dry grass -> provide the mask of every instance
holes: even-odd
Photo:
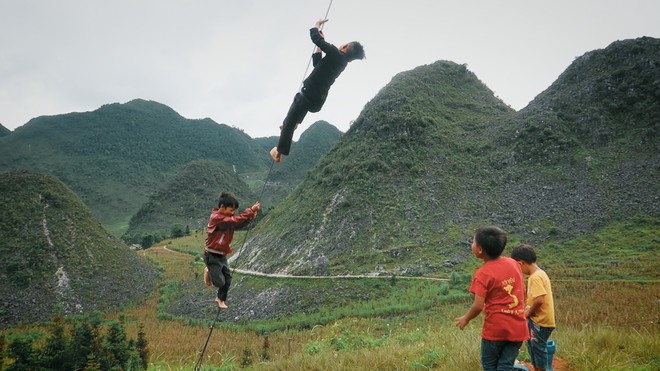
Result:
[[[368,318],[345,318],[307,330],[274,331],[267,339],[253,331],[237,331],[215,328],[205,353],[204,370],[371,370],[376,369],[399,370],[440,370],[479,369],[480,334],[483,316],[479,316],[462,332],[453,325],[453,319],[463,313],[470,303],[439,305],[421,312]],[[558,326],[552,337],[557,343],[556,357],[562,359],[558,371],[577,370],[660,370],[660,336],[657,325],[660,314],[660,283],[578,282],[553,279]],[[158,293],[154,293],[143,305],[115,315],[124,319],[128,336],[136,339],[139,325],[143,325],[149,344],[151,370],[192,370],[209,333],[208,326],[192,326],[182,321],[162,320],[157,317]],[[163,282],[184,281],[202,273],[204,264],[194,263],[192,255],[175,251],[161,246],[139,252],[159,264],[163,271]],[[525,357],[524,346],[520,357]]]

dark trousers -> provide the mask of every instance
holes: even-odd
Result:
[[[284,120],[277,148],[279,153],[285,155],[289,155],[290,149],[292,142],[293,135],[297,125],[301,123],[308,112],[319,112],[325,100],[324,98],[314,99],[308,98],[305,94],[305,87],[301,92],[296,94],[287,114]]]
[[[224,255],[205,252],[204,255],[204,261],[208,269],[210,278],[214,286],[218,288],[217,296],[221,301],[226,301],[232,278],[230,269],[227,261],[227,257]]]
[[[482,338],[481,343],[481,360],[483,371],[508,371],[513,370],[514,364],[519,352],[522,342],[500,341],[487,340]]]

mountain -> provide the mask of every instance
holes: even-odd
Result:
[[[105,231],[89,210],[73,192],[54,176],[23,172],[0,172],[0,252],[2,259],[0,266],[0,295],[3,299],[0,305],[0,322],[4,326],[23,322],[28,323],[48,320],[54,312],[73,314],[94,310],[115,310],[127,304],[141,300],[154,289],[158,272],[155,266],[129,249],[126,245]]]
[[[0,123],[0,137],[3,137],[8,135],[12,132],[11,131],[2,125]]]
[[[518,113],[504,104],[464,66],[441,61],[396,75],[366,106],[351,128],[317,165],[305,180],[257,226],[241,253],[242,267],[267,272],[303,274],[394,274],[417,275],[461,271],[475,264],[469,250],[469,239],[478,225],[493,224],[503,227],[515,240],[542,244],[571,239],[638,215],[657,218],[660,210],[658,131],[660,64],[659,39],[643,38],[616,42],[603,50],[596,50],[576,59],[554,84]]]
[[[0,139],[0,171],[27,169],[31,171],[55,175],[71,188],[93,211],[97,218],[112,231],[120,231],[148,198],[171,174],[182,166],[196,159],[206,159],[218,161],[230,167],[235,165],[238,172],[262,171],[267,168],[268,158],[248,135],[237,129],[218,124],[209,119],[191,120],[183,118],[170,108],[154,101],[134,100],[124,104],[109,104],[91,112],[39,117],[18,128],[10,135]]]
[[[429,235],[432,229],[447,228],[445,233],[456,235],[457,225],[474,209],[472,198],[457,201],[456,194],[480,192],[483,185],[476,181],[481,175],[479,167],[484,169],[491,138],[516,112],[502,102],[463,65],[441,61],[399,74],[370,101],[350,129],[310,173],[303,183],[257,226],[244,251],[250,258],[240,258],[252,269],[270,271],[317,274],[350,272],[365,273],[382,271],[405,255],[412,256],[407,270],[426,265],[424,255],[441,254],[447,259],[460,259],[469,252],[465,249],[455,252],[456,239],[450,247],[439,243],[439,237]]]
[[[202,228],[206,225],[211,209],[217,206],[218,195],[224,191],[230,191],[236,194],[239,198],[241,206],[248,207],[256,200],[249,188],[238,176],[233,170],[218,162],[207,160],[195,160],[185,165],[151,196],[135,215],[131,218],[128,229],[122,238],[127,241],[138,243],[142,241],[145,235],[155,236],[156,240],[170,236],[174,226],[182,229],[195,230]]]
[[[343,133],[333,126],[325,121],[317,121],[302,133],[297,143],[293,145],[289,156],[283,156],[282,162],[274,165],[269,175],[267,184],[263,190],[262,202],[266,205],[276,205],[283,199],[299,184],[304,180],[310,169],[312,169],[321,158],[333,148]],[[267,153],[272,147],[277,145],[277,137],[276,140],[267,149]]]
[[[660,40],[647,37],[615,42],[604,49],[591,51],[576,59],[547,90],[540,94],[516,116],[514,124],[502,138],[501,145],[512,149],[507,158],[500,159],[509,167],[503,174],[511,181],[501,180],[503,200],[512,210],[506,224],[535,222],[528,226],[539,241],[549,237],[548,233],[569,237],[594,231],[614,221],[624,220],[636,215],[658,215],[658,200],[660,193],[658,172],[660,157]]]

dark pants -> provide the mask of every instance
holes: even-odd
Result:
[[[513,370],[515,360],[518,355],[522,342],[501,341],[495,341],[482,339],[481,346],[481,360],[483,371],[509,371]]]
[[[297,125],[301,123],[308,112],[319,112],[324,102],[324,99],[308,99],[305,95],[305,89],[303,88],[302,92],[296,94],[287,114],[284,120],[277,148],[279,153],[283,155],[289,155],[290,149],[292,142],[293,135]]]
[[[218,288],[217,296],[221,301],[226,301],[232,278],[230,269],[225,255],[204,252],[204,261],[208,269],[210,278],[214,286]]]
[[[554,329],[555,328],[543,327],[535,323],[530,319],[528,319],[528,326],[530,330],[530,340],[526,341],[527,349],[533,364],[536,368],[546,370],[548,365],[547,363],[548,359],[547,344],[549,337]]]

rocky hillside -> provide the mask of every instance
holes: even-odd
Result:
[[[482,192],[484,186],[479,180],[490,146],[490,139],[516,113],[498,99],[477,77],[462,65],[442,61],[399,74],[370,101],[353,125],[328,155],[324,157],[303,183],[272,213],[257,227],[244,251],[250,258],[240,258],[251,269],[269,271],[318,274],[335,273],[365,273],[387,271],[395,264],[403,271],[411,273],[428,269],[429,257],[435,254],[436,260],[459,261],[466,256],[467,251],[460,242],[465,239],[456,226],[475,212],[475,200],[457,195]],[[452,241],[442,241],[443,236],[452,236]]]
[[[343,133],[335,127],[324,121],[317,121],[304,131],[301,135],[297,143],[293,145],[290,155],[283,158],[282,162],[274,165],[268,178],[268,182],[263,190],[263,195],[261,201],[266,205],[277,205],[283,199],[305,179],[309,171],[314,168],[318,161],[335,146],[337,142]],[[276,140],[268,149],[268,151],[277,144],[277,137]]]
[[[577,59],[556,82],[519,113],[506,106],[464,66],[448,62],[438,62],[396,75],[367,105],[352,127],[298,188],[257,226],[241,254],[241,266],[255,270],[301,274],[351,273],[394,274],[437,274],[460,270],[473,263],[467,245],[475,226],[494,223],[508,230],[515,239],[539,244],[569,239],[636,215],[658,217],[660,192],[657,181],[660,166],[657,136],[659,127],[660,39],[643,38],[616,42],[605,49],[590,52]]]
[[[2,125],[0,123],[0,137],[3,137],[8,135],[12,132],[11,131]]]
[[[104,230],[88,209],[74,193],[55,177],[27,172],[0,173],[0,254],[2,258],[0,265],[0,297],[0,324],[8,325],[24,322],[37,322],[50,319],[52,314],[58,312],[73,314],[94,309],[106,310],[117,309],[129,303],[140,301],[153,290],[158,273],[156,267],[132,251],[123,243]]]

